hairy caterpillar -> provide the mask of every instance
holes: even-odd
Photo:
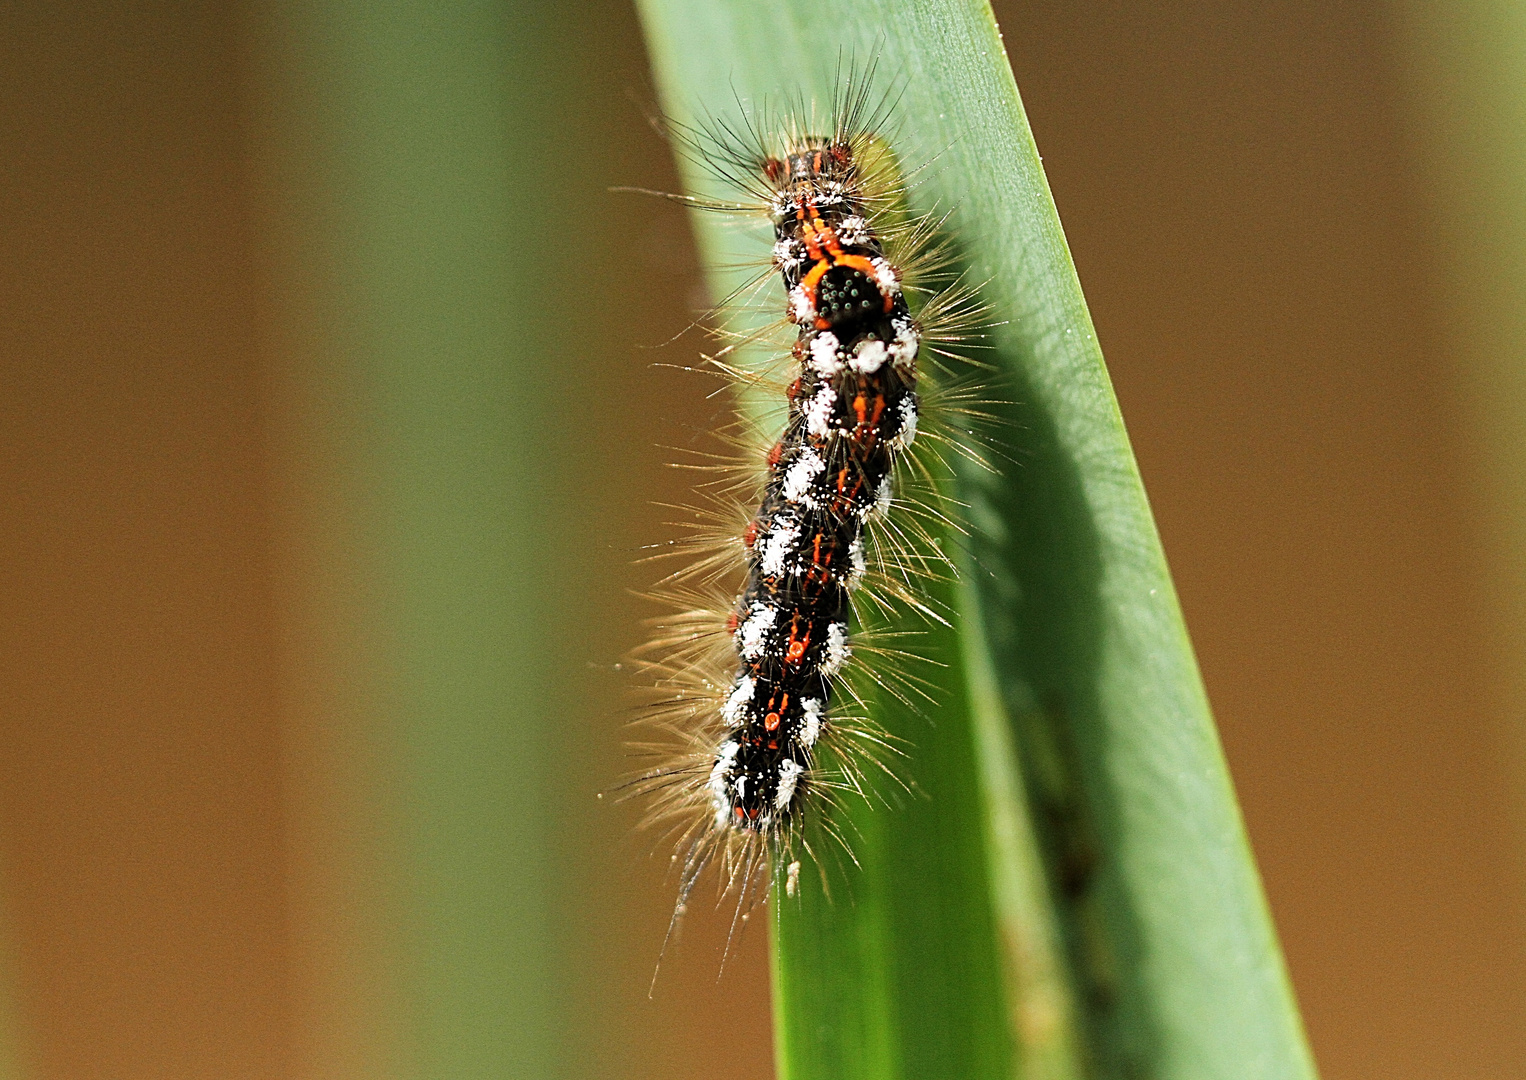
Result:
[[[734,438],[741,460],[697,465],[718,475],[699,489],[712,505],[696,510],[691,537],[667,551],[687,560],[651,594],[673,610],[637,657],[654,684],[646,720],[668,736],[646,747],[663,761],[629,786],[653,797],[649,818],[674,831],[680,885],[674,925],[705,868],[719,863],[724,891],[738,891],[738,915],[744,918],[755,882],[772,872],[793,895],[804,854],[819,865],[822,839],[849,848],[826,810],[839,796],[871,792],[870,772],[896,776],[884,758],[899,752],[854,687],[864,677],[906,702],[925,691],[902,667],[905,652],[876,643],[866,633],[869,615],[910,609],[937,620],[945,617],[922,596],[926,584],[951,568],[936,538],[953,512],[931,478],[946,446],[980,462],[980,449],[940,428],[937,419],[980,417],[978,389],[957,383],[939,357],[969,336],[981,317],[971,292],[945,272],[944,217],[913,213],[884,128],[895,97],[870,93],[873,69],[841,81],[826,122],[818,126],[804,103],[778,117],[763,113],[668,127],[682,152],[740,197],[735,200],[669,196],[695,208],[768,223],[772,243],[758,273],[723,306],[746,313],[764,303],[783,315],[758,328],[717,327],[727,344],[706,366],[749,392],[763,392],[784,403],[783,427],[773,439]],[[774,364],[748,365],[740,357],[772,346]]]

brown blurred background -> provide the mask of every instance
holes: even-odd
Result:
[[[1475,452],[1434,286],[1442,266],[1426,209],[1393,11],[1374,0],[998,5],[998,16],[1166,543],[1317,1057],[1326,1079],[1526,1077],[1526,893],[1519,820],[1519,734],[1506,724]],[[321,898],[349,869],[322,859],[323,806],[292,756],[316,736],[291,677],[290,581],[302,580],[294,451],[265,242],[258,45],[243,7],[193,4],[59,5],[25,0],[0,7],[0,580],[0,921],[17,1075],[52,1078],[384,1076],[388,1054],[366,1041],[391,1006],[371,1003],[365,928]],[[766,968],[758,932],[716,983],[716,927],[698,919],[649,1002],[644,995],[671,892],[625,816],[582,800],[566,835],[587,954],[608,966],[572,988],[591,1046],[568,1075],[756,1080],[768,1074]],[[648,576],[626,565],[635,547],[665,533],[645,494],[677,491],[645,418],[702,409],[698,388],[646,371],[648,344],[682,329],[696,278],[680,215],[613,196],[585,208],[606,237],[610,304],[635,325],[609,363],[626,366],[606,422],[628,424],[631,489],[611,512],[597,584],[612,598],[568,676],[587,722],[567,737],[592,790],[619,771],[617,680],[598,667],[634,642],[640,607],[622,593]],[[627,95],[648,96],[634,15],[620,4],[588,7],[581,62],[599,115],[576,120],[610,147],[589,183],[672,187],[672,168]]]

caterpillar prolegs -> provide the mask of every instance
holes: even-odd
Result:
[[[815,842],[847,843],[825,812],[845,791],[861,797],[874,787],[869,773],[895,774],[885,758],[898,752],[854,690],[853,668],[900,697],[917,679],[896,667],[905,653],[861,640],[867,610],[912,609],[929,618],[943,618],[921,595],[930,578],[949,568],[932,531],[948,523],[951,509],[932,490],[928,465],[949,447],[979,460],[980,452],[921,417],[924,398],[932,396],[945,424],[978,416],[978,391],[954,384],[938,357],[969,335],[979,315],[969,291],[943,274],[942,218],[908,211],[906,182],[882,132],[894,98],[870,95],[869,78],[848,78],[820,129],[802,108],[776,123],[761,115],[670,128],[682,153],[740,195],[736,201],[675,197],[693,207],[768,222],[772,235],[766,263],[734,297],[733,307],[760,296],[783,316],[760,330],[717,329],[730,342],[707,366],[747,388],[764,388],[783,399],[783,425],[778,437],[741,448],[749,461],[711,465],[720,475],[700,490],[716,508],[699,512],[694,536],[673,549],[691,560],[665,580],[653,595],[675,609],[639,656],[656,687],[648,718],[681,744],[652,746],[664,762],[631,784],[654,797],[651,817],[675,831],[680,893],[675,921],[705,868],[720,862],[723,888],[739,891],[738,911],[745,914],[750,891],[770,871],[793,893],[802,855],[820,862]],[[737,357],[793,333],[774,374],[741,364]],[[928,396],[926,377],[946,375]]]

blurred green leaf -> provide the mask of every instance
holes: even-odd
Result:
[[[912,195],[919,208],[954,207],[953,236],[996,321],[989,358],[998,367],[1008,461],[993,475],[962,469],[957,487],[978,532],[949,600],[960,608],[957,631],[931,632],[925,649],[944,664],[931,724],[884,700],[876,715],[913,745],[907,770],[920,792],[897,809],[848,809],[861,871],[847,870],[848,894],[827,899],[807,873],[798,902],[774,900],[776,1033],[781,1075],[791,1080],[962,1077],[1304,1078],[1314,1072],[1158,538],[997,29],[986,4],[948,0],[771,0],[641,0],[663,104],[679,120],[798,97],[829,103],[841,66],[877,62],[879,84],[901,92],[891,137],[904,162],[929,162]],[[712,266],[736,260],[738,237],[713,217],[697,223]],[[730,282],[717,270],[714,289],[723,296]]]
[[[269,117],[260,150],[270,184],[269,229],[293,456],[311,493],[298,512],[310,587],[298,600],[316,646],[295,658],[304,681],[339,685],[325,699],[320,762],[300,761],[298,772],[325,771],[313,811],[336,820],[297,881],[304,935],[326,934],[343,967],[319,973],[322,1053],[349,1055],[337,1070],[372,1077],[542,1077],[572,1074],[600,1037],[569,1003],[588,981],[575,963],[576,843],[567,808],[592,804],[592,785],[569,749],[585,720],[588,661],[611,655],[591,625],[609,583],[606,508],[621,467],[586,451],[590,431],[609,433],[621,375],[609,355],[623,311],[590,312],[586,295],[620,298],[614,270],[588,266],[587,251],[614,247],[603,220],[586,208],[605,198],[606,137],[591,117],[590,45],[576,38],[583,13],[541,4],[267,0],[254,6],[257,89]]]

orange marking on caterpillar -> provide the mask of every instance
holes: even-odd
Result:
[[[873,410],[871,416],[866,395],[861,391],[854,399],[852,405],[857,421],[858,429],[868,429],[856,435],[857,439],[867,444],[872,444],[876,437],[876,430],[885,410],[885,402],[883,394],[875,394]]]
[[[765,717],[764,724],[765,729],[770,732],[777,731],[781,723],[782,714],[788,708],[788,693],[785,693],[777,704],[777,707],[768,712]],[[770,701],[770,706],[774,705],[774,701]]]
[[[862,489],[863,483],[861,476],[856,476],[850,488],[848,482],[848,477],[851,470],[848,466],[844,466],[840,471],[837,479],[836,486],[838,497],[834,504],[834,512],[845,512],[845,508],[849,507]]]
[[[834,229],[823,223],[816,208],[802,206],[797,212],[797,218],[802,224],[802,240],[814,265],[801,281],[800,287],[809,299],[813,312],[817,306],[820,280],[830,268],[840,266],[856,270],[873,281],[877,281],[877,270],[872,260],[865,256],[844,253]],[[883,310],[887,315],[894,309],[894,298],[889,291],[881,289]],[[830,329],[831,323],[818,315],[813,321],[817,329]]]
[[[814,207],[807,207],[803,205],[797,210],[796,218],[802,225],[802,241],[806,246],[809,257],[814,261],[819,261],[824,258],[817,231],[816,225],[819,220],[819,216]]]
[[[814,536],[813,543],[811,570],[806,575],[807,582],[825,582],[829,580],[834,551],[829,550],[823,555],[822,546],[824,535],[819,533]]]
[[[832,266],[824,257],[818,257],[817,261],[801,281],[800,287],[810,299],[814,311],[816,304],[820,280]]]
[[[810,630],[807,624],[804,634],[800,636],[800,621],[798,615],[792,619],[790,638],[784,658],[786,663],[797,664],[802,660],[810,644]]]

